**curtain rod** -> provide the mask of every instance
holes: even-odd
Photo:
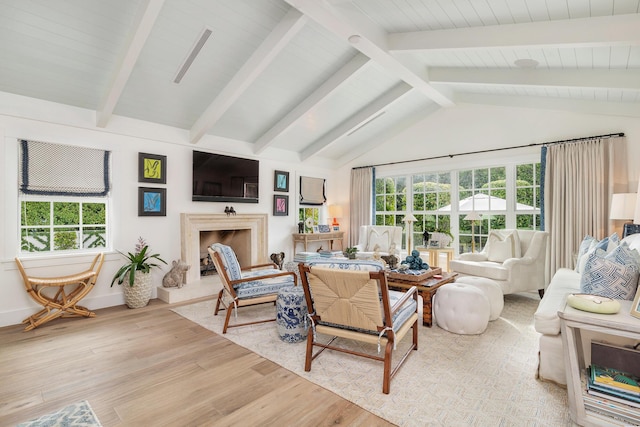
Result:
[[[622,132],[617,133],[601,135],[570,139],[539,143],[533,143],[525,145],[490,149],[475,151],[453,154],[443,155],[424,158],[400,161],[377,164],[373,165],[355,167],[351,169],[370,168],[368,167],[384,166],[407,163],[414,162],[447,158],[453,158],[454,156],[458,156],[478,154],[530,147],[537,146],[549,145],[572,142],[583,141],[598,138],[624,137],[626,135]]]

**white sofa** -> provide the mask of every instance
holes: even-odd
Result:
[[[537,377],[541,379],[555,382],[559,384],[566,384],[565,369],[562,338],[560,332],[560,320],[557,313],[565,308],[567,296],[572,293],[581,293],[581,273],[567,268],[561,268],[554,274],[534,315],[534,329],[541,334],[539,341],[539,359]],[[583,332],[583,351],[585,355],[591,354],[589,344],[591,339],[603,340],[617,345],[635,344],[635,340],[608,335],[604,337],[595,333]],[[621,241],[625,243],[631,248],[640,252],[640,234],[634,234],[627,237]],[[576,260],[580,268],[584,268],[580,260]]]
[[[541,334],[539,341],[538,364],[537,377],[541,379],[564,385],[566,384],[565,370],[562,339],[560,333],[560,321],[557,313],[565,308],[567,296],[572,293],[580,293],[580,273],[566,268],[561,268],[554,274],[534,315],[534,329]]]
[[[359,241],[357,245],[358,251],[356,255],[358,259],[371,259],[374,253],[375,247],[378,246],[380,255],[384,256],[389,255],[389,251],[392,245],[395,245],[396,255],[400,256],[402,247],[402,227],[396,226],[384,226],[367,225],[359,227]]]
[[[506,229],[504,230],[495,230],[490,233],[487,243],[481,252],[460,254],[459,258],[450,262],[450,269],[461,276],[472,276],[488,278],[498,282],[504,295],[526,291],[537,290],[542,294],[546,284],[545,272],[548,232],[540,231]]]

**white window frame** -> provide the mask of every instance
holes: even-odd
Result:
[[[27,258],[29,257],[48,256],[56,254],[88,254],[112,250],[112,242],[110,222],[110,204],[111,200],[110,196],[98,197],[58,196],[48,195],[39,195],[19,194],[17,206],[17,251],[21,257]],[[105,206],[105,224],[87,224],[86,227],[105,226],[105,246],[97,248],[89,248],[67,249],[55,250],[54,245],[53,230],[57,228],[66,228],[70,225],[57,226],[52,223],[38,228],[49,228],[51,236],[51,248],[47,251],[24,251],[22,248],[22,231],[25,227],[21,224],[21,211],[23,202],[46,202],[51,203],[51,209],[53,209],[53,203],[60,202],[81,203],[103,203]],[[81,223],[77,225],[80,229],[80,236],[85,225],[82,222],[82,211],[80,211]],[[82,237],[80,237],[80,244],[82,244]]]
[[[458,234],[460,226],[459,221],[460,212],[457,207],[459,200],[458,185],[458,173],[463,170],[471,170],[489,168],[505,167],[505,175],[507,180],[506,187],[507,211],[499,211],[501,215],[505,214],[505,224],[506,228],[516,228],[516,215],[521,214],[532,214],[541,215],[540,210],[532,211],[518,211],[515,209],[516,203],[516,189],[515,185],[516,173],[516,166],[524,164],[531,164],[540,163],[539,159],[534,159],[528,156],[525,158],[508,160],[502,163],[493,164],[480,164],[476,163],[467,165],[458,164],[454,167],[440,168],[436,169],[424,168],[412,168],[412,170],[406,173],[395,173],[391,170],[386,173],[377,173],[376,179],[405,177],[407,183],[412,183],[412,176],[418,174],[436,173],[449,172],[451,175],[451,186],[452,192],[451,199],[452,207],[450,221],[451,230],[455,230],[452,245],[457,251],[459,246],[459,238]],[[423,214],[413,210],[413,199],[412,184],[407,184],[408,194],[406,195],[407,201],[407,212],[403,214]],[[378,215],[377,210],[373,215]]]

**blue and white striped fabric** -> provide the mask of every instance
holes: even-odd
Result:
[[[329,268],[335,268],[345,270],[374,271],[381,271],[384,269],[384,265],[380,262],[369,260],[358,260],[336,259],[321,259],[312,261],[305,263],[311,267],[318,266]]]
[[[638,286],[638,280],[640,276],[640,256],[634,249],[630,249],[626,244],[622,244],[608,253],[599,249],[587,255],[587,259],[582,274],[580,284],[581,292],[589,294],[598,295],[614,299],[633,300]]]
[[[242,278],[241,268],[238,261],[234,251],[231,247],[219,243],[215,243],[211,245],[212,249],[222,256],[221,258],[230,280],[238,280]]]
[[[275,269],[264,269],[242,272],[235,253],[231,247],[218,243],[210,245],[212,249],[221,255],[221,258],[230,280],[237,280],[249,278],[255,278],[256,280],[240,283],[233,286],[237,296],[240,299],[252,298],[277,293],[281,288],[295,285],[293,276],[289,275],[263,279],[264,276],[274,274],[282,273],[282,271]]]
[[[293,275],[289,275],[263,279],[259,278],[266,275],[282,273],[282,271],[275,269],[259,269],[261,270],[250,271],[242,273],[242,278],[255,278],[257,280],[240,283],[234,286],[236,293],[239,298],[249,298],[276,293],[281,289],[285,287],[290,287],[295,285]]]

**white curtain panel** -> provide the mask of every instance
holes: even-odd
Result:
[[[614,225],[609,219],[609,211],[612,194],[628,191],[627,157],[626,141],[623,136],[603,139],[592,139],[579,142],[549,145],[547,149],[545,180],[545,229],[549,232],[548,277],[552,276],[560,267],[575,268],[575,255],[583,238],[587,235],[600,239],[611,234]]]
[[[373,167],[363,168],[352,169],[351,173],[350,194],[349,246],[353,246],[359,242],[359,229],[361,225],[370,225],[372,220],[372,215]]]

